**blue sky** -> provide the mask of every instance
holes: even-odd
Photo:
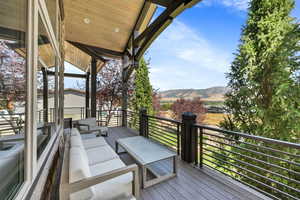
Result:
[[[145,57],[150,60],[150,80],[155,89],[163,90],[185,88],[206,88],[214,86],[225,86],[227,82],[225,74],[229,69],[230,64],[234,58],[233,52],[235,53],[240,37],[242,27],[245,23],[247,18],[247,10],[248,0],[204,0],[195,6],[185,11],[173,21],[173,22],[154,42],[146,53]],[[300,0],[296,0],[296,7],[292,15],[300,19]],[[66,87],[73,87],[74,81],[66,79]],[[75,72],[78,70],[71,69],[68,63],[65,70]],[[157,13],[161,12],[163,8],[159,8]]]
[[[152,45],[146,54],[146,58],[150,59],[150,78],[151,82],[156,89],[162,90],[184,88],[205,88],[215,86],[225,86],[227,82],[225,74],[229,69],[230,64],[234,57],[233,54],[236,50],[240,36],[242,26],[244,25],[247,17],[247,10],[248,0],[205,0],[194,7],[187,10],[175,19],[171,25],[162,33]],[[300,20],[300,0],[297,0],[293,16],[297,16]]]

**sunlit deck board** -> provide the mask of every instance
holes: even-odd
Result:
[[[249,195],[245,190],[237,185],[236,187],[231,187],[218,180],[207,174],[207,172],[197,169],[186,163],[180,160],[179,159],[178,168],[178,175],[177,177],[153,186],[142,190],[141,193],[141,199],[146,200],[226,200],[224,199],[236,200],[240,199],[245,200],[263,199],[264,198],[259,198],[253,195]],[[110,128],[109,133],[109,137],[106,138],[107,142],[115,149],[115,142],[118,138],[122,138],[126,137],[135,136],[137,133],[131,129],[115,127],[116,128]],[[163,172],[164,171],[169,170],[170,165],[168,161],[158,162],[154,167],[158,170]],[[135,161],[127,154],[121,154],[120,157],[127,164],[131,164]]]

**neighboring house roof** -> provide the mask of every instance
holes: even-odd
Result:
[[[65,96],[67,94],[72,94],[80,96],[85,96],[85,91],[77,89],[70,88],[66,88],[64,91]]]

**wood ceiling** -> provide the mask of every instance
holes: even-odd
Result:
[[[98,60],[98,71],[108,58],[122,57],[125,53],[138,61],[142,57],[144,53],[159,34],[171,23],[174,18],[184,10],[193,6],[201,0],[65,0],[60,5],[64,17],[65,33],[66,46],[66,60],[84,71],[88,70],[92,56]],[[26,15],[24,6],[20,6],[20,10],[12,10],[19,1],[17,0],[11,0],[9,1],[1,1],[0,5],[4,8],[0,14],[0,33],[1,37],[7,39],[14,38],[16,32],[21,33],[25,30],[24,16]],[[149,25],[148,25],[156,10],[157,4],[165,8],[155,20]],[[49,49],[45,47],[40,47],[40,56]],[[46,65],[53,66],[52,59],[46,60]],[[128,77],[136,65],[132,65],[128,71]],[[19,45],[24,47],[24,44]]]
[[[88,72],[91,62],[91,56],[90,56],[78,48],[77,48],[69,43],[67,42],[64,43],[65,49],[65,61],[66,61],[75,66],[81,70],[86,72],[87,70]],[[101,70],[104,64],[104,62],[100,60],[97,60],[97,71]]]
[[[64,2],[65,16],[66,40],[100,48],[123,53],[134,28],[145,1],[141,0],[65,0]],[[142,25],[144,29],[149,22],[155,9],[152,7],[145,17],[148,21]]]
[[[0,27],[5,28],[11,29],[12,30],[25,32],[27,23],[26,20],[26,7],[27,9],[26,2],[28,1],[10,0],[8,1],[0,1],[0,9],[1,7],[0,16]]]

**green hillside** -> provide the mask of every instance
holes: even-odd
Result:
[[[219,99],[223,97],[228,90],[228,88],[224,87],[210,87],[212,88],[202,89],[177,89],[164,91],[160,92],[162,99],[166,99],[171,98],[171,99],[186,98],[191,98],[200,97],[204,99],[212,98],[210,99],[217,98]]]

